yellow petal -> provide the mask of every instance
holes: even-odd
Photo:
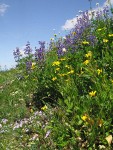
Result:
[[[112,141],[112,135],[110,135],[105,138],[110,146],[111,143]]]

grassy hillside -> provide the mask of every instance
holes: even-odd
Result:
[[[45,50],[45,42],[39,40],[40,47],[35,49],[35,53],[32,53],[30,43],[27,43],[25,51],[26,57],[23,58],[18,47],[14,52],[14,58],[17,63],[17,67],[8,71],[1,71],[0,76],[0,149],[3,150],[48,150],[98,150],[102,149],[109,150],[113,149],[113,94],[113,24],[112,13],[106,6],[102,11],[99,10],[95,13],[89,14],[87,11],[82,13],[75,27],[71,30],[69,34],[64,37],[59,37],[55,34],[53,39],[51,39],[47,53]]]

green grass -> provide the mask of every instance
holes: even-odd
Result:
[[[95,150],[104,149],[109,150],[113,149],[113,142],[112,138],[113,128],[113,77],[113,30],[112,26],[113,20],[105,16],[99,20],[93,20],[92,24],[85,29],[79,40],[69,46],[65,40],[64,41],[66,51],[64,55],[59,58],[57,49],[58,40],[54,41],[54,44],[52,48],[48,53],[44,54],[45,60],[36,62],[34,58],[30,55],[25,58],[20,59],[16,68],[8,71],[0,71],[0,143],[0,149],[5,150],[38,150],[36,149],[45,150]],[[26,69],[26,63],[29,59],[33,62],[29,73]],[[87,36],[91,34],[91,35],[95,36],[95,41],[92,45],[91,40],[87,41]],[[70,36],[73,36],[73,30]]]

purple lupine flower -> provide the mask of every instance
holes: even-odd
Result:
[[[16,50],[13,51],[14,58],[17,63],[19,61],[21,57],[21,53],[19,48],[17,46]]]
[[[43,51],[41,48],[37,49],[36,47],[35,52],[35,57],[36,61],[40,61],[44,60],[44,56]]]
[[[45,41],[39,41],[40,47],[42,49],[45,51]]]
[[[27,61],[26,64],[26,70],[29,71],[30,71],[32,66],[32,62],[31,61]]]
[[[65,48],[64,44],[59,40],[57,44],[57,52],[58,58],[61,56],[65,55],[64,54],[63,48]]]
[[[109,12],[109,7],[107,5],[103,8],[103,12],[104,16],[108,16]]]
[[[29,56],[32,52],[32,50],[30,46],[30,42],[28,41],[26,45],[26,48],[24,50],[24,54],[28,55]]]
[[[90,45],[94,45],[96,41],[96,37],[94,35],[90,34],[91,35],[88,35],[86,39],[88,40],[86,41],[88,41],[92,44]]]
[[[44,60],[45,52],[45,41],[39,41],[40,47],[39,49],[35,48],[35,55],[34,53],[36,61],[41,62],[45,61]]]

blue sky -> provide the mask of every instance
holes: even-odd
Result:
[[[90,5],[89,4],[89,0],[0,0],[0,65],[3,69],[4,68],[6,64],[7,68],[9,68],[15,66],[15,62],[13,56],[13,51],[16,47],[23,48],[27,42],[28,41],[30,41],[33,50],[35,46],[38,47],[38,41],[44,41],[49,42],[50,40],[54,35],[54,33],[58,34],[60,32],[61,36],[67,32],[63,29],[70,27],[69,22],[79,14],[79,10],[89,10]],[[106,0],[92,0],[92,7],[96,9],[96,3],[99,3],[101,7],[102,6],[103,6]]]

